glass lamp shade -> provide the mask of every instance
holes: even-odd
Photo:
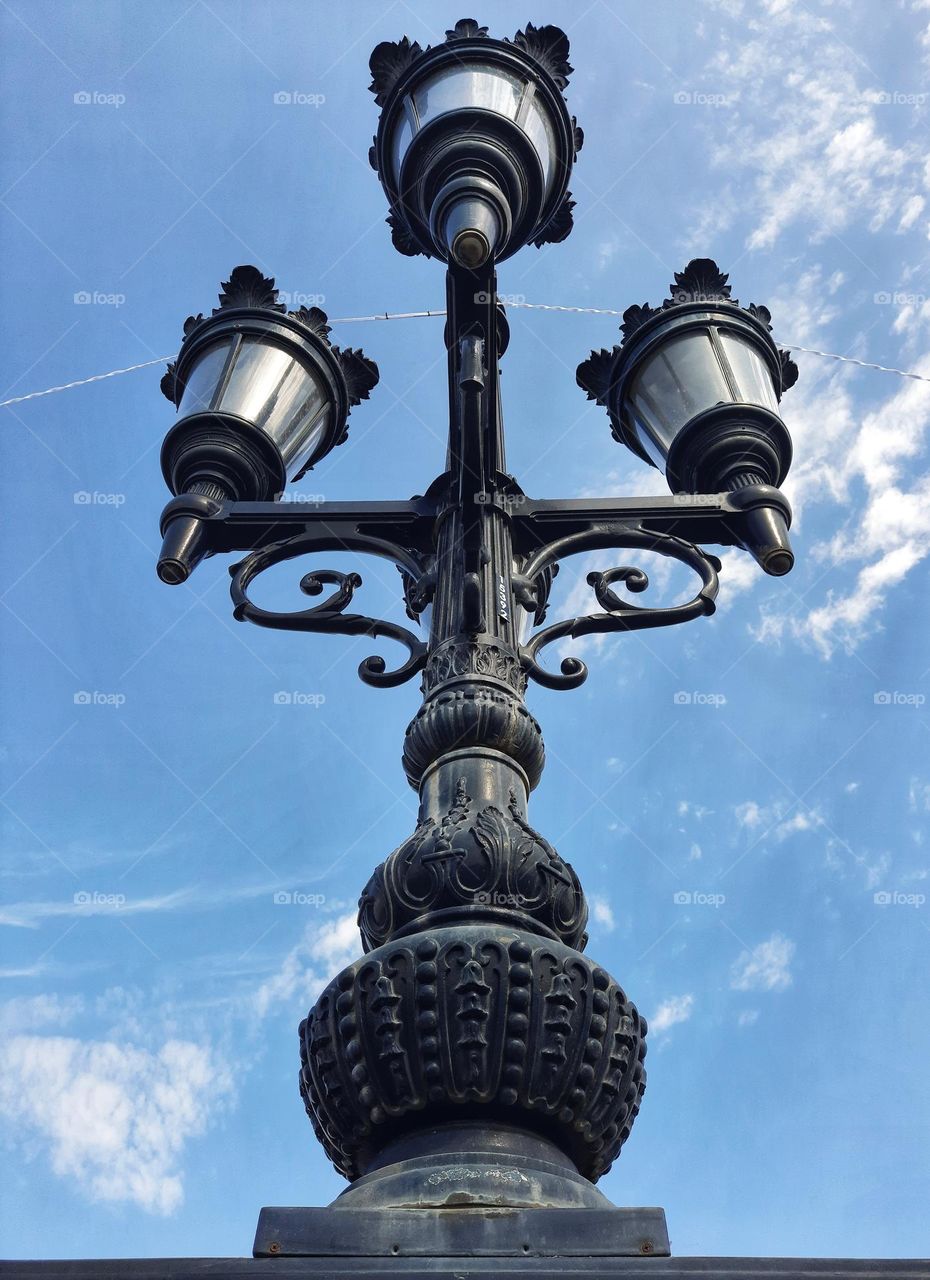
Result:
[[[782,382],[780,354],[765,326],[750,313],[732,304],[710,305],[692,302],[655,313],[615,353],[608,400],[615,435],[644,459],[666,472],[672,490],[715,492],[727,488],[736,474],[753,475],[766,484],[779,485],[791,461],[791,441],[778,413]]]
[[[538,163],[545,191],[551,191],[555,173],[556,128],[543,98],[536,96],[534,82],[531,77],[489,62],[455,62],[437,69],[415,85],[403,101],[403,112],[395,115],[390,148],[393,182],[400,188],[404,163],[415,137],[441,117],[465,111],[474,119],[477,113],[494,117],[508,130],[518,128],[527,140]]]
[[[166,438],[161,460],[167,483],[174,493],[209,491],[200,486],[212,484],[216,496],[258,502],[279,496],[289,478],[295,481],[343,438],[349,406],[349,394],[338,351],[299,317],[264,310],[229,309],[199,323],[185,340],[173,375],[179,419]]]
[[[203,351],[189,373],[179,407],[180,422],[193,415],[214,415],[219,424],[234,417],[257,427],[271,440],[278,452],[285,470],[295,479],[316,454],[331,425],[334,408],[331,391],[319,369],[289,351],[257,337],[228,337]]]
[[[720,404],[753,404],[777,413],[778,401],[772,371],[755,344],[742,335],[708,324],[668,338],[646,353],[630,381],[621,414],[628,429],[653,464],[664,469],[675,438],[692,419]]]

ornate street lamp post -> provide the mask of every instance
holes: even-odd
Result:
[[[587,905],[575,871],[529,823],[526,803],[544,768],[542,731],[523,700],[528,680],[568,690],[586,678],[584,663],[569,656],[555,672],[540,662],[543,648],[567,637],[668,625],[713,612],[719,562],[698,543],[745,547],[770,575],[788,573],[790,508],[777,488],[790,463],[790,441],[777,409],[797,370],[772,341],[766,308],[739,306],[714,263],[697,259],[678,275],[662,308],[634,307],[625,313],[622,346],[593,355],[578,368],[579,384],[609,410],[614,435],[647,462],[665,467],[672,498],[534,500],[506,470],[498,378],[509,329],[496,297],[496,264],[528,244],[562,239],[571,229],[570,171],[583,138],[565,104],[568,41],[557,27],[527,28],[510,40],[495,40],[473,21],[460,21],[441,46],[425,50],[405,39],[374,50],[372,88],[382,112],[371,156],[389,200],[393,241],[402,253],[436,256],[446,263],[450,437],[445,469],[419,499],[365,503],[281,504],[281,490],[344,438],[348,412],[375,387],[378,369],[360,353],[333,347],[322,311],[285,312],[270,281],[253,268],[235,268],[211,317],[193,317],[162,387],[181,413],[162,450],[163,473],[175,496],[163,513],[160,577],[179,584],[205,556],[245,551],[231,571],[235,617],[269,627],[391,638],[407,647],[401,665],[367,657],[359,673],[372,686],[393,686],[420,674],[424,702],[406,731],[402,764],[421,801],[416,831],[376,869],[360,897],[359,922],[365,955],[330,982],[301,1026],[301,1095],[324,1151],[351,1183],[332,1210],[265,1210],[256,1245],[258,1253],[309,1252],[314,1232],[349,1230],[343,1211],[376,1212],[405,1238],[449,1243],[449,1209],[461,1209],[472,1233],[491,1233],[503,1252],[529,1252],[549,1231],[564,1254],[668,1252],[661,1210],[616,1211],[595,1188],[628,1137],[644,1091],[645,1022],[614,979],[585,954]],[[350,611],[359,575],[318,569],[303,576],[302,590],[325,600],[293,614],[261,609],[248,596],[252,580],[270,566],[321,551],[361,551],[398,565],[408,616],[429,626],[426,634]],[[646,575],[631,566],[588,575],[599,611],[544,625],[551,578],[564,558],[603,547],[655,552],[687,564],[701,580],[693,600],[668,608],[635,606],[614,589],[645,590]],[[526,1212],[533,1224],[501,1227],[491,1209]]]

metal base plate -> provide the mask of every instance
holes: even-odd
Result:
[[[254,1257],[385,1258],[553,1257],[574,1258],[668,1257],[670,1253],[665,1214],[661,1208],[557,1209],[448,1209],[378,1210],[333,1208],[267,1207],[261,1210],[253,1251]]]

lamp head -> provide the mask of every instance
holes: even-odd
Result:
[[[561,240],[571,232],[573,203],[567,188],[572,164],[584,138],[562,96],[571,72],[568,39],[558,27],[529,25],[511,39],[496,40],[473,19],[462,19],[446,34],[445,44],[424,49],[407,38],[378,45],[371,56],[372,91],[382,111],[370,158],[392,207],[389,217],[395,248],[408,255],[422,253],[473,270],[511,255],[525,244]]]
[[[377,366],[360,352],[331,345],[326,313],[315,307],[289,312],[279,300],[274,281],[252,266],[238,266],[223,285],[218,305],[209,317],[191,315],[184,325],[184,339],[176,360],[170,363],[160,385],[164,395],[178,407],[179,419],[166,435],[161,454],[162,471],[171,493],[196,497],[203,503],[232,501],[268,501],[280,497],[289,479],[296,480],[347,437],[347,420],[351,407],[367,397],[379,378]],[[198,515],[194,513],[171,520],[158,570],[165,582],[183,581],[197,561]]]
[[[742,306],[732,297],[728,278],[711,259],[695,259],[675,277],[669,297],[659,306],[632,306],[623,313],[621,345],[594,353],[577,368],[578,384],[609,411],[613,436],[649,464],[663,468],[673,493],[732,492],[761,485],[773,491],[786,475],[793,455],[789,433],[778,412],[782,395],[797,379],[798,371],[788,352],[779,349],[771,337],[771,314],[765,306]],[[757,559],[772,575],[787,572],[794,562],[786,540],[790,510],[779,493],[778,514],[764,538],[759,514],[749,521],[760,526]]]

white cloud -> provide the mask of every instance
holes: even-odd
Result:
[[[263,983],[254,995],[254,1006],[259,1017],[264,1017],[276,1006],[290,1002],[300,994],[302,1005],[311,1002],[330,979],[357,958],[362,948],[357,923],[357,914],[354,910],[343,916],[323,923],[308,925],[300,942],[289,951],[277,973]]]
[[[754,1009],[742,1011],[738,1017],[738,1026],[743,1027],[754,1025],[758,1019],[759,1015],[759,1011]]]
[[[749,800],[736,806],[735,813],[738,825],[745,828],[753,829],[760,825],[763,819],[763,811],[757,802],[753,800]]]
[[[17,1137],[37,1137],[48,1151],[55,1174],[73,1179],[91,1199],[108,1202],[131,1202],[152,1213],[169,1214],[184,1200],[180,1161],[188,1140],[204,1131],[212,1114],[232,1092],[231,1075],[206,1047],[187,1041],[169,1040],[157,1052],[127,1044],[20,1034],[9,1040],[0,1052],[0,1113],[10,1122]]]
[[[615,918],[609,900],[598,896],[590,896],[591,917],[594,922],[609,932],[615,928]]]
[[[785,989],[793,982],[789,967],[795,951],[795,943],[776,931],[771,937],[750,950],[744,950],[732,966],[730,986],[736,990],[754,990],[775,991]]]
[[[696,842],[691,844],[688,857],[688,861],[694,861],[701,860],[702,856],[702,849]]]
[[[659,1033],[666,1031],[675,1025],[689,1020],[693,1011],[694,997],[691,993],[681,996],[671,997],[660,1004],[654,1015],[648,1021],[650,1032]]]
[[[780,840],[784,840],[793,834],[812,830],[824,825],[824,820],[818,810],[803,810],[799,809],[789,818],[779,824],[776,830],[776,837]]]
[[[717,53],[707,62],[701,87],[711,90],[723,85],[745,105],[738,113],[712,113],[704,123],[710,137],[709,154],[727,180],[714,186],[714,197],[703,212],[694,239],[698,244],[748,213],[753,225],[746,239],[750,249],[770,249],[791,228],[800,227],[812,243],[859,225],[874,233],[894,219],[911,225],[919,215],[914,202],[922,187],[923,148],[911,139],[897,145],[889,135],[897,108],[889,108],[856,56],[830,21],[786,0],[770,0],[761,10],[756,6],[737,20],[735,7],[726,9],[732,22],[722,21],[716,34]],[[816,62],[810,53],[812,35],[816,37]]]
[[[64,997],[54,994],[41,994],[33,997],[14,997],[0,1005],[0,1029],[4,1034],[21,1033],[51,1026],[59,1030],[66,1025],[84,1009],[84,999],[79,995]]]

